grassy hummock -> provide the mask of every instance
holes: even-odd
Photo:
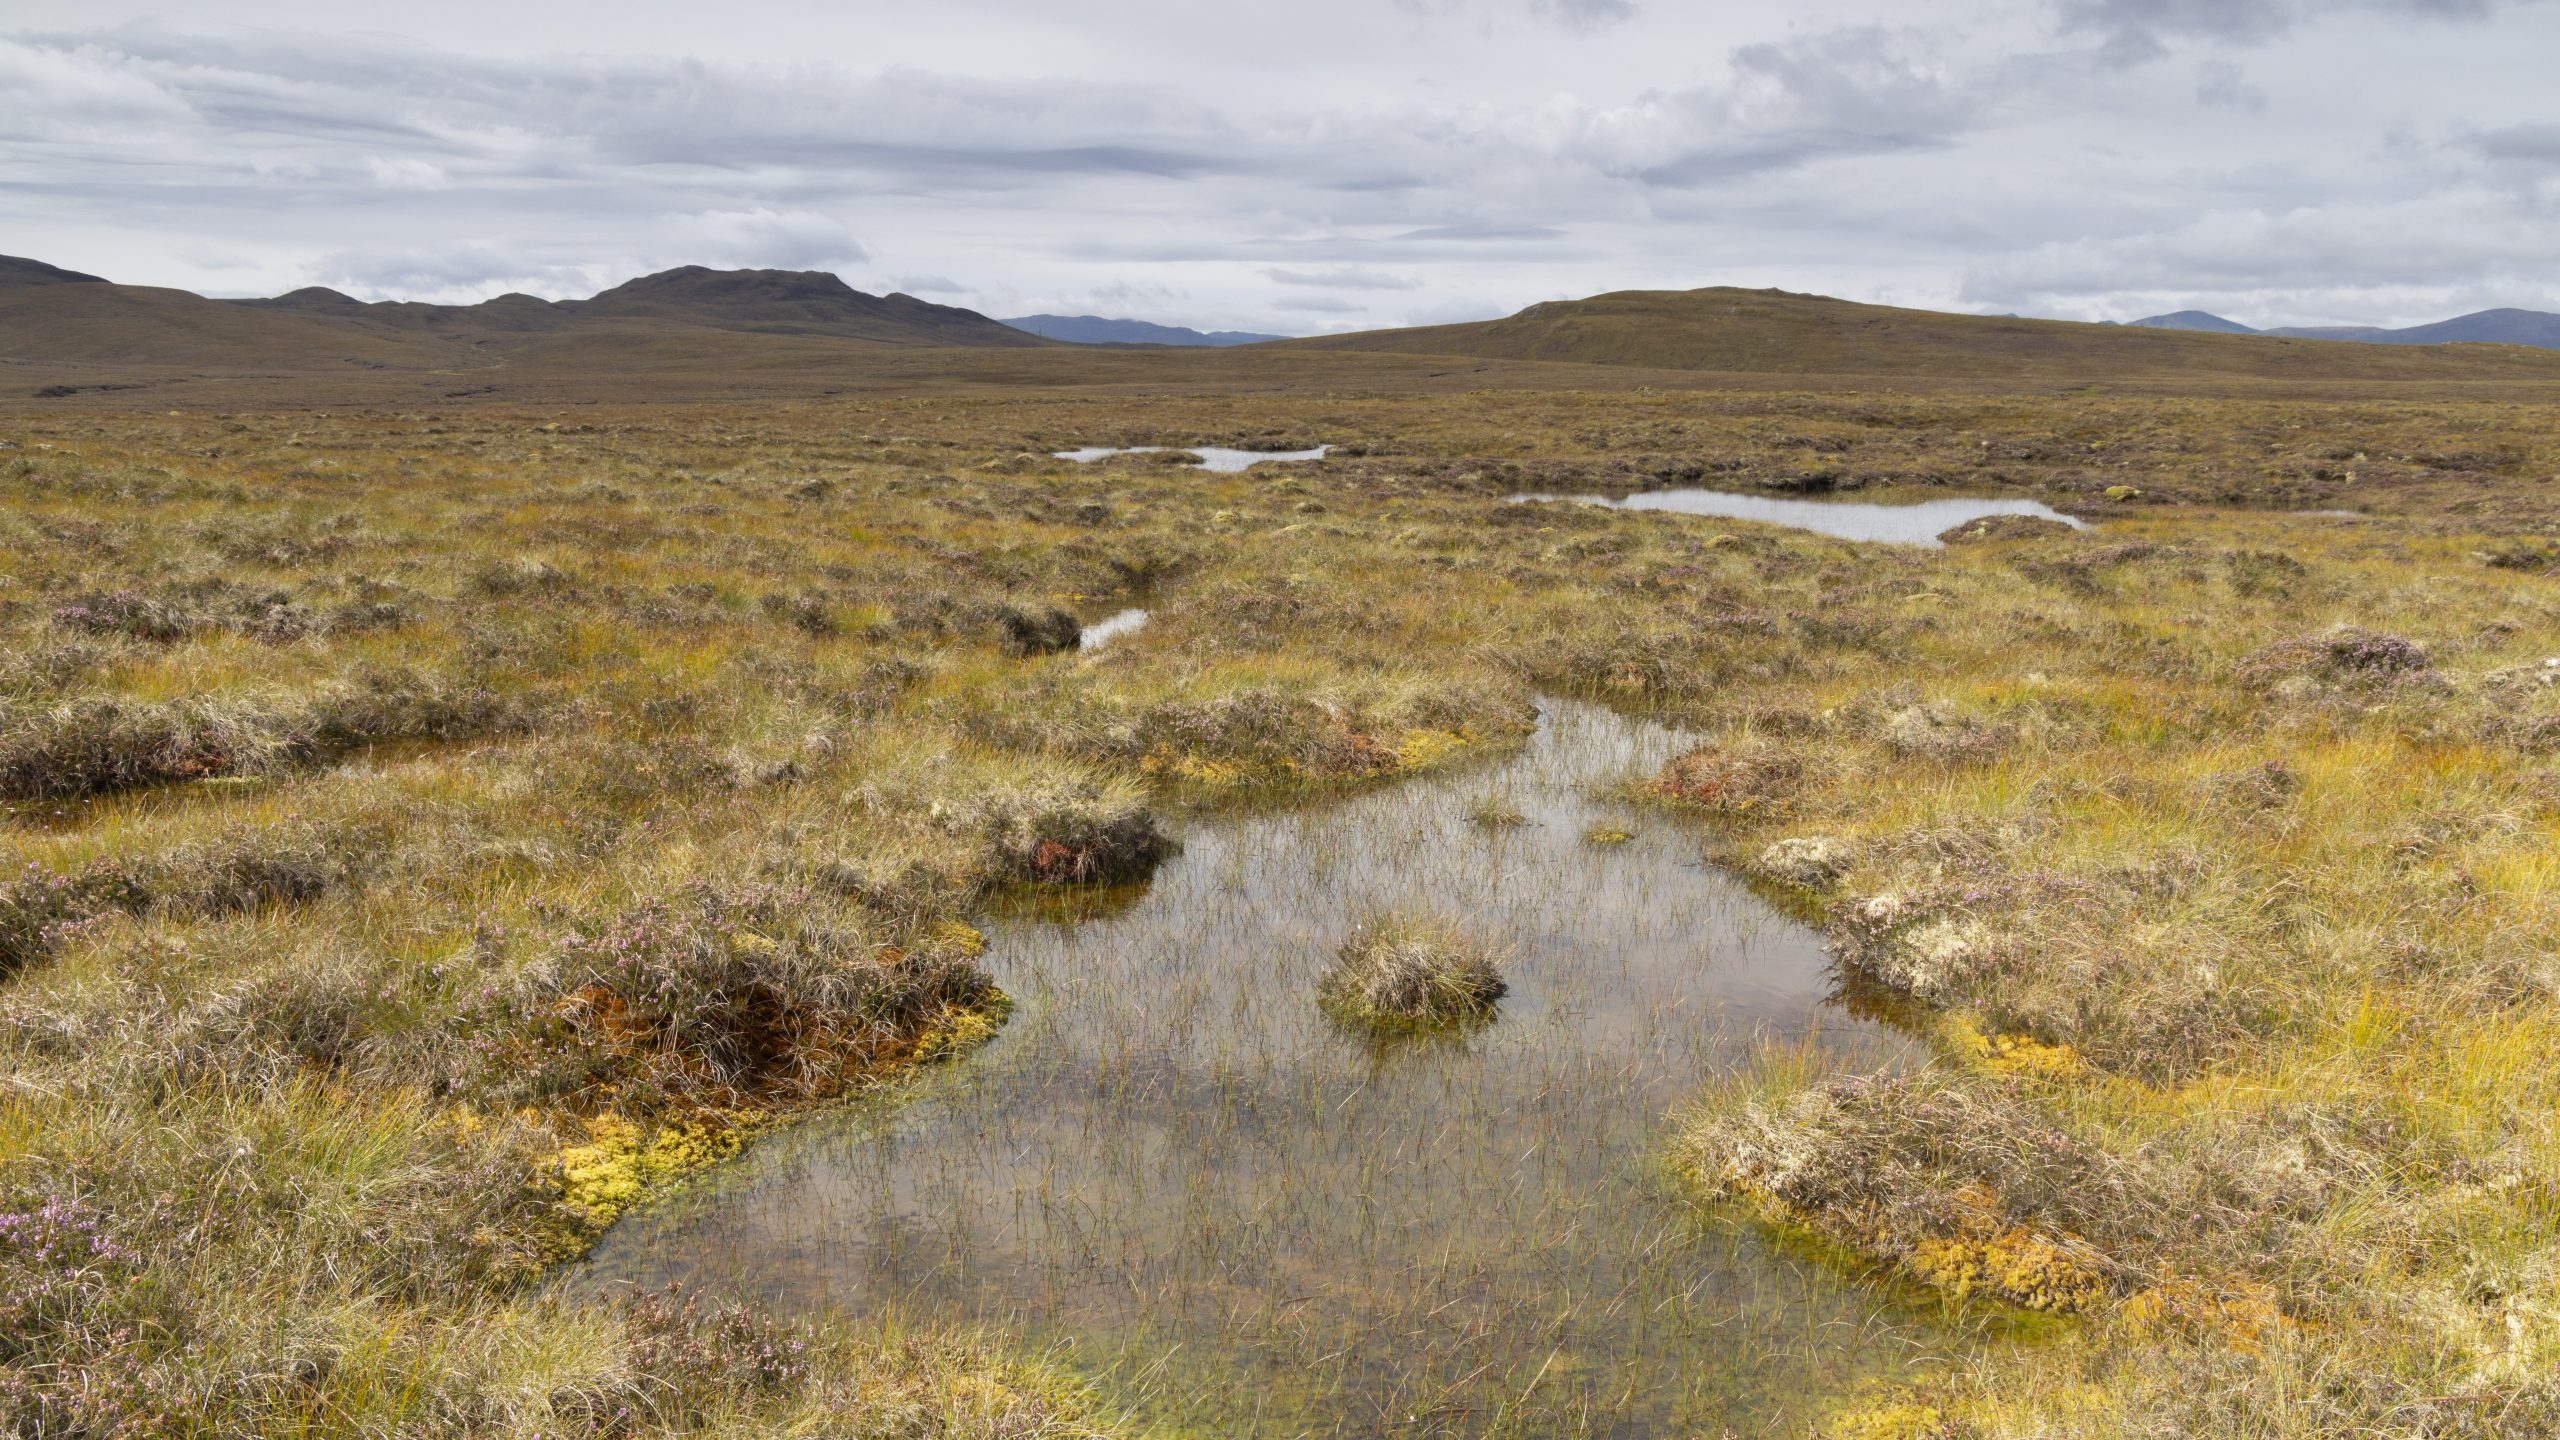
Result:
[[[1448,917],[1398,909],[1367,917],[1345,940],[1318,985],[1318,999],[1325,1012],[1347,1026],[1382,1033],[1449,1031],[1490,1023],[1507,985],[1501,973],[1499,953]]]

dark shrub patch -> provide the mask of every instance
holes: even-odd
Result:
[[[1023,657],[1058,653],[1076,648],[1081,638],[1081,627],[1074,617],[1064,610],[1051,607],[1034,612],[1007,606],[997,617],[997,628],[1008,653]]]

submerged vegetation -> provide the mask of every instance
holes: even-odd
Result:
[[[2530,1434],[2560,1426],[2560,908],[2556,910],[2560,455],[2541,410],[2484,401],[1622,393],[1459,402],[1335,396],[932,396],[729,409],[16,415],[0,422],[0,786],[0,1418],[26,1434],[746,1434],[827,1425],[878,1436],[1081,1434],[1106,1407],[996,1338],[881,1333],[670,1298],[572,1301],[530,1283],[634,1204],[731,1154],[760,1126],[972,1047],[1005,1018],[974,921],[1000,889],[1138,881],[1170,852],[1174,808],[1372,787],[1517,742],[1540,688],[1678,719],[1705,743],[1631,788],[1709,819],[1721,860],[1785,888],[1827,924],[1851,987],[1927,1040],[1929,1065],[1844,1076],[1783,1052],[1710,1088],[1670,1144],[1684,1172],[1745,1222],[1807,1233],[1947,1295],[2077,1317],[2053,1344],[1998,1349],[1836,1406],[1838,1435]],[[1906,498],[1955,487],[2034,495],[2100,522],[2090,533],[1994,526],[1942,551],[1863,546],[1735,521],[1501,501],[1524,490],[1618,492],[1700,480],[1736,489]],[[1040,459],[1080,443],[1298,444],[1341,446],[1285,473]],[[1079,654],[1077,621],[1141,603],[1148,628]],[[1397,1015],[1411,986],[1343,991]],[[1437,955],[1450,936],[1381,927]]]

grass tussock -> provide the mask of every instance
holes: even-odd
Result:
[[[1327,1014],[1346,1026],[1381,1034],[1460,1030],[1490,1023],[1508,986],[1501,973],[1501,954],[1448,916],[1398,910],[1369,915],[1346,937],[1318,984],[1316,997]]]

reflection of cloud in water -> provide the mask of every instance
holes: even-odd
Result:
[[[1236,473],[1262,462],[1291,462],[1321,459],[1333,447],[1328,444],[1297,451],[1258,451],[1211,447],[1181,447],[1178,452],[1199,456],[1205,470],[1222,473]],[[1088,463],[1115,455],[1165,453],[1174,451],[1176,447],[1141,446],[1137,447],[1090,447],[1053,453],[1054,457],[1079,463]]]
[[[1942,531],[1985,516],[2020,515],[2060,521],[2077,529],[2089,528],[2084,522],[2034,500],[2010,498],[1941,499],[1905,504],[1804,500],[1693,489],[1669,489],[1614,498],[1591,495],[1526,494],[1511,497],[1512,503],[1571,501],[1617,509],[1646,510],[1759,521],[1819,532],[1850,540],[1893,542],[1934,548]]]
[[[1141,608],[1129,608],[1082,627],[1078,646],[1085,651],[1095,650],[1142,627],[1148,622],[1150,612]]]

